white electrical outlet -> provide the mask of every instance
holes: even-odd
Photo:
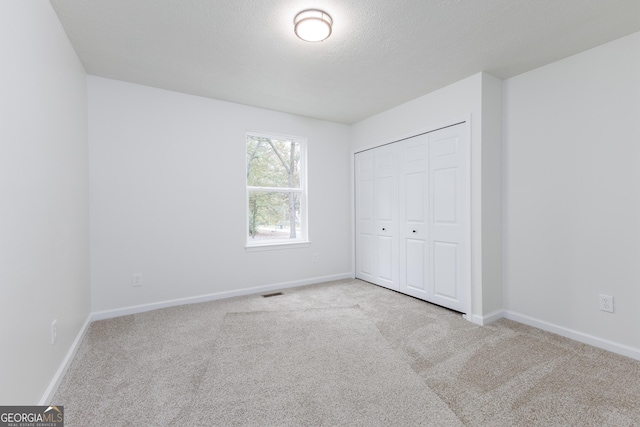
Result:
[[[51,343],[52,345],[56,343],[57,337],[57,319],[54,319],[51,324]]]
[[[142,277],[141,273],[134,273],[132,276],[132,286],[137,287],[142,286]]]
[[[611,296],[604,295],[600,294],[599,297],[599,309],[602,311],[614,313],[614,306],[613,297]]]
[[[312,256],[312,262],[316,263],[319,262],[319,254],[317,253],[313,253]]]

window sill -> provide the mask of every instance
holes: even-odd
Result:
[[[292,249],[305,248],[309,247],[311,243],[308,241],[301,241],[297,242],[275,243],[270,243],[250,245],[245,246],[246,252],[255,252],[262,251],[279,250]]]

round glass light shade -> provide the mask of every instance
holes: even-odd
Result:
[[[325,40],[331,35],[332,29],[332,18],[324,12],[320,10],[311,9],[300,12],[294,19],[294,30],[296,34],[300,39],[311,42],[316,42]]]

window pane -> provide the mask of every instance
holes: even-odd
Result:
[[[286,188],[300,188],[300,145],[294,141],[280,140],[247,135],[247,185],[252,186]]]
[[[300,198],[298,193],[290,192],[275,192],[249,191],[249,221],[248,228],[250,241],[296,239],[301,237],[300,220]]]

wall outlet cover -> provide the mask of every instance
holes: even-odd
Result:
[[[599,309],[602,311],[614,313],[614,308],[613,297],[611,296],[600,294],[599,297]]]
[[[56,343],[57,339],[57,319],[54,319],[51,324],[51,343],[52,345]]]
[[[132,286],[137,287],[142,286],[142,277],[141,273],[133,273],[132,278]]]

